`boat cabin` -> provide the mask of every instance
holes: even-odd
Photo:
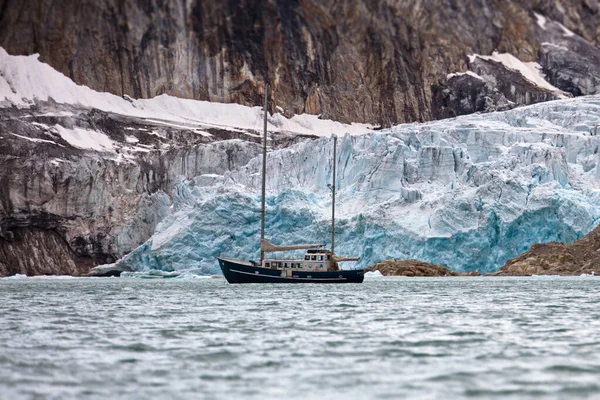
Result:
[[[298,271],[338,271],[339,269],[337,262],[332,259],[332,254],[330,250],[323,250],[319,249],[315,250],[310,249],[306,252],[303,258],[299,259],[290,259],[268,258],[263,261],[262,267],[272,269]]]

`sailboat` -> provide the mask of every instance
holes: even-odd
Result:
[[[264,111],[264,123],[262,167],[261,222],[260,261],[244,260],[225,257],[217,257],[219,264],[224,276],[229,283],[362,283],[364,279],[364,269],[341,270],[338,263],[344,261],[358,261],[360,258],[337,256],[334,251],[335,241],[335,213],[336,161],[337,139],[334,135],[333,168],[333,183],[328,185],[332,193],[332,215],[331,250],[324,249],[325,244],[274,245],[265,239],[265,214],[267,143],[267,105],[269,84],[265,88]],[[306,250],[303,257],[295,259],[291,258],[265,257],[269,253],[291,251]]]

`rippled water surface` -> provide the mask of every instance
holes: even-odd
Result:
[[[73,399],[88,398],[278,398],[491,398],[600,398],[600,278],[556,278],[373,278],[356,285],[229,285],[221,278],[184,280],[94,279],[38,279],[0,280],[0,399],[37,398]]]

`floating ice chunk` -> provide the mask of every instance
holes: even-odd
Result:
[[[376,271],[371,271],[365,272],[364,277],[365,275],[365,279],[378,278],[383,277],[382,273],[378,270],[374,270]]]
[[[12,280],[23,279],[27,278],[27,275],[23,274],[16,274],[14,275],[0,278],[1,279],[8,280]]]

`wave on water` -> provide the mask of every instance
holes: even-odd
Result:
[[[158,270],[149,270],[151,271],[137,272],[134,271],[130,272],[122,272],[120,276],[121,278],[132,279],[175,279],[179,281],[184,280],[209,279],[218,278],[223,278],[223,275],[200,275],[193,273],[188,272],[174,271],[170,272]]]
[[[0,277],[0,279],[5,280],[9,280],[32,279],[38,280],[45,279],[50,279],[54,280],[61,279],[61,280],[68,279],[78,279],[82,277],[80,277],[69,275],[43,275],[29,276],[25,274],[16,274],[11,276],[5,277]]]

